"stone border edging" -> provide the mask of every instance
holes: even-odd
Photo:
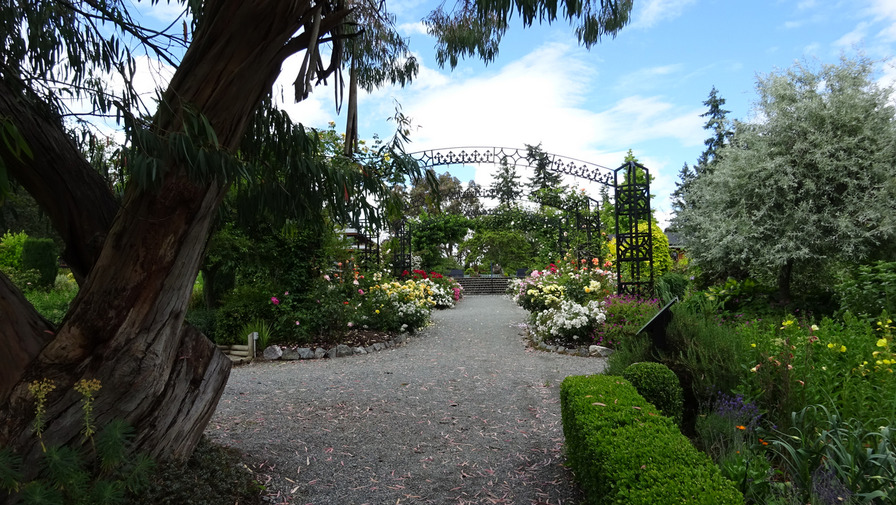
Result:
[[[262,353],[263,358],[268,361],[288,361],[344,357],[355,355],[364,355],[400,346],[408,341],[409,335],[399,334],[390,339],[383,342],[377,342],[368,346],[352,347],[344,344],[340,344],[328,350],[321,347],[312,348],[308,347],[288,348],[283,348],[277,345],[268,346]]]

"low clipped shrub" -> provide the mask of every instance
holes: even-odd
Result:
[[[632,384],[641,395],[655,406],[665,415],[675,420],[676,424],[681,424],[683,408],[683,392],[678,378],[672,370],[663,364],[651,362],[641,362],[632,364],[623,371],[622,376]]]
[[[586,504],[622,504],[629,505],[682,503],[714,505],[743,504],[743,497],[704,453],[695,449],[670,419],[662,415],[623,378],[603,375],[566,377],[561,386],[561,411],[569,463],[586,495]]]
[[[56,245],[52,239],[42,238],[33,238],[29,237],[23,243],[21,261],[23,271],[32,269],[40,272],[39,286],[43,288],[51,287],[54,283],[59,272],[58,259],[58,250]]]

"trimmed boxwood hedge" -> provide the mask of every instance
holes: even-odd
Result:
[[[587,504],[653,505],[658,504],[699,504],[714,505],[743,504],[743,497],[706,455],[694,448],[682,434],[672,420],[658,413],[657,409],[643,398],[627,380],[613,375],[568,376],[561,385],[561,406],[568,461],[586,495]]]
[[[649,362],[640,362],[629,365],[623,372],[622,377],[627,380],[635,387],[639,394],[660,410],[662,414],[673,419],[677,425],[681,424],[683,409],[683,391],[678,378],[673,371],[661,363]]]

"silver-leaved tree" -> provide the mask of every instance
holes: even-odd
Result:
[[[891,89],[877,85],[872,78],[872,63],[866,59],[843,59],[838,65],[824,65],[816,70],[802,64],[757,79],[758,96],[754,122],[737,122],[732,141],[716,153],[713,169],[697,176],[688,189],[688,205],[679,211],[675,221],[687,243],[690,259],[709,272],[721,274],[738,270],[770,283],[777,283],[782,300],[790,300],[792,283],[799,280],[805,287],[816,288],[827,279],[830,267],[888,254],[896,229],[896,118]]]

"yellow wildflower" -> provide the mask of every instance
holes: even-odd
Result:
[[[885,338],[881,338],[876,342],[876,346],[879,347],[886,347],[887,345],[887,339]]]

